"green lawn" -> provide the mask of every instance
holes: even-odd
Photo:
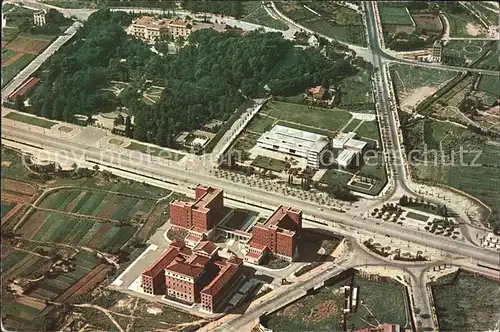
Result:
[[[380,15],[380,19],[382,24],[393,25],[410,25],[413,23],[411,18],[406,8],[405,7],[395,6],[388,2],[379,2],[378,5]]]
[[[270,170],[276,172],[281,172],[284,170],[286,162],[285,161],[259,155],[252,161],[251,165],[258,168],[262,168]]]
[[[242,20],[247,22],[256,24],[279,30],[288,30],[288,26],[284,23],[269,16],[263,5],[262,5],[256,9],[248,15],[243,18]]]
[[[481,276],[477,276],[471,273],[460,271],[459,276],[453,280],[454,274],[440,278],[432,288],[436,308],[440,331],[481,331],[494,330],[500,317],[500,283]]]
[[[150,155],[167,159],[171,160],[178,161],[184,157],[184,155],[179,153],[173,152],[173,151],[155,147],[147,145],[134,142],[131,143],[131,144],[124,148],[131,150],[138,151],[139,151]]]
[[[259,133],[263,133],[271,129],[273,125],[276,120],[274,118],[270,118],[266,116],[260,115],[259,113],[250,121],[251,122],[247,125],[246,130]]]
[[[327,36],[328,37],[333,38],[356,45],[365,46],[367,45],[364,29],[363,25],[337,25],[326,19],[320,17],[310,21],[305,22],[301,23],[308,28],[314,31]]]
[[[427,222],[429,218],[428,216],[420,214],[413,212],[408,212],[406,216],[408,218],[417,220],[425,222]]]
[[[276,101],[274,101],[267,104],[261,112],[277,119],[298,124],[301,125],[308,126],[333,132],[337,131],[345,125],[352,117],[351,113],[337,109],[329,109],[313,107],[313,108],[306,105],[289,103]]]
[[[380,141],[378,125],[377,122],[373,121],[364,121],[356,131],[357,136],[361,136],[361,139],[366,138],[368,138],[376,141]]]
[[[44,119],[32,116],[25,115],[21,113],[11,112],[4,116],[4,118],[10,119],[15,121],[19,121],[31,125],[42,127],[48,129],[57,124],[56,122],[51,121]]]
[[[352,178],[353,174],[343,171],[332,168],[333,169],[328,169],[320,181],[322,183],[330,185],[346,185],[349,181]]]
[[[482,75],[477,86],[478,90],[479,90],[483,91],[495,97],[500,98],[500,82],[498,82],[498,76],[496,76]]]
[[[2,67],[2,82],[1,86],[3,87],[8,83],[25,67],[34,59],[36,58],[36,55],[30,54],[25,54],[20,58],[18,59],[13,63],[5,67]]]
[[[361,122],[361,120],[357,119],[352,119],[348,126],[346,126],[343,130],[344,133],[352,132]]]

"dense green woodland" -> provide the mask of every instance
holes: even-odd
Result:
[[[357,70],[347,59],[328,48],[325,57],[316,48],[300,49],[277,33],[252,32],[244,36],[234,32],[219,33],[212,30],[197,31],[188,38],[189,44],[176,55],[160,56],[149,50],[149,46],[125,33],[123,26],[129,24],[131,20],[127,13],[102,10],[92,14],[73,42],[61,48],[40,71],[42,81],[31,97],[31,112],[52,119],[72,121],[74,114],[95,114],[101,111],[109,111],[118,106],[126,106],[135,117],[134,138],[170,147],[173,139],[180,131],[199,127],[209,119],[227,120],[236,109],[244,102],[246,97],[261,97],[268,93],[263,87],[267,84],[272,95],[293,95],[304,91],[308,87],[326,82],[339,82],[342,78],[355,74]],[[139,97],[147,79],[156,85],[166,86],[160,101],[153,105],[147,105]],[[126,81],[132,83],[118,97],[104,89],[110,86],[110,80]]]

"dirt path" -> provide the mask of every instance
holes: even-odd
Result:
[[[123,329],[110,313],[110,311],[106,309],[96,305],[88,304],[76,304],[75,307],[80,307],[93,308],[99,310],[105,314],[118,329],[121,332],[126,332]]]
[[[130,331],[134,323],[134,318],[135,317],[131,317],[129,324],[127,324],[126,329],[127,332],[131,332]],[[131,311],[131,316],[133,316],[134,313],[137,307],[139,299],[137,298],[135,302],[134,306]]]

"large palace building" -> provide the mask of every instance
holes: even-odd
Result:
[[[237,291],[244,278],[241,272],[242,260],[233,256],[226,259],[220,257],[216,246],[208,241],[203,241],[191,250],[183,242],[173,241],[161,257],[142,273],[141,285],[144,292],[149,294],[160,295],[187,303],[199,303],[204,311],[215,312],[221,310],[230,298],[233,292]]]
[[[263,223],[256,223],[252,229],[252,237],[249,243],[249,251],[245,257],[245,261],[255,264],[259,264],[267,250],[268,251],[279,258],[291,261],[295,258],[298,253],[298,245],[299,233],[302,228],[302,211],[295,208],[285,206],[281,206]]]

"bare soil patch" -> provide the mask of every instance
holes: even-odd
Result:
[[[278,313],[278,316],[291,317],[295,316],[300,309],[304,306],[302,303],[297,302],[288,306],[283,310]]]
[[[37,211],[29,217],[23,224],[20,228],[19,231],[20,234],[23,234],[23,238],[30,239],[34,236],[43,225],[45,221],[48,216],[49,212],[39,211]]]
[[[1,163],[1,167],[7,167],[7,168],[11,166],[9,165],[13,164],[9,161],[2,161]]]
[[[317,305],[311,312],[311,313],[303,318],[304,321],[309,323],[313,323],[321,321],[325,319],[330,316],[339,312],[337,305],[334,300],[327,300]]]
[[[26,297],[25,298],[24,296],[17,299],[16,298],[16,302],[32,307],[37,309],[41,311],[41,310],[45,309],[46,305],[43,303],[34,299]]]
[[[409,94],[402,98],[401,107],[406,110],[410,110],[413,111],[417,105],[428,97],[435,93],[438,89],[438,87],[423,86],[415,89]]]
[[[58,130],[63,132],[68,133],[74,130],[72,129],[74,128],[71,128],[66,126],[62,126],[58,128]]]
[[[104,208],[99,212],[98,216],[99,218],[108,219],[112,219],[112,217],[119,208],[119,207],[117,204],[113,203],[108,203],[110,204],[106,204],[105,208]]]
[[[481,28],[479,25],[471,23],[467,23],[466,27],[467,31],[467,33],[471,36],[475,37],[481,35]]]
[[[26,195],[31,196],[35,193],[35,188],[30,184],[22,182],[4,178],[3,180],[2,178],[3,184],[3,189],[22,194]]]

